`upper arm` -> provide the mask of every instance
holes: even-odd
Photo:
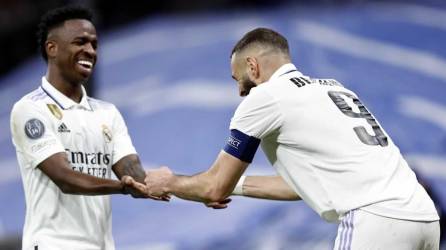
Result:
[[[224,150],[229,154],[245,162],[251,162],[262,139],[280,127],[282,123],[282,117],[280,112],[278,103],[268,94],[262,89],[260,90],[254,89],[250,95],[244,99],[235,112],[230,124],[230,135]]]
[[[130,136],[129,136],[127,127],[123,118],[119,111],[114,107],[113,132],[113,157],[112,168],[117,177],[120,179],[125,175],[131,176],[137,181],[143,183],[145,177],[145,173],[141,165],[140,160],[132,143]]]
[[[272,131],[280,126],[281,119],[279,119],[279,114],[277,104],[270,96],[263,92],[255,91],[251,93],[238,107],[231,121],[229,137],[225,146],[218,156],[215,162],[208,172],[212,177],[212,185],[218,197],[222,198],[226,197],[231,193],[240,177],[252,161],[260,143],[261,139]]]
[[[244,99],[235,112],[230,124],[230,130],[238,130],[248,135],[259,139],[263,138],[280,127],[283,121],[283,118],[281,113],[279,104],[274,97],[269,94],[263,89],[254,88],[248,96]]]
[[[22,156],[27,167],[35,167],[43,161],[54,154],[62,152],[65,154],[65,149],[57,135],[53,124],[48,115],[35,104],[29,101],[22,101],[15,104],[11,114],[11,131],[13,143],[17,150]]]
[[[123,118],[119,111],[114,107],[114,116],[112,128],[113,130],[112,136],[113,144],[113,160],[112,165],[115,165],[119,161],[125,157],[131,155],[136,154],[136,151],[133,145],[130,137],[128,131],[127,127]],[[133,157],[132,159],[136,161]],[[139,162],[139,158],[137,161]]]

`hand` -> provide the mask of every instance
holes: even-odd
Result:
[[[223,209],[227,208],[228,205],[227,204],[232,201],[231,200],[230,198],[227,198],[221,201],[215,202],[213,202],[205,203],[206,206],[214,209]]]
[[[145,180],[147,191],[148,194],[154,196],[161,196],[168,195],[168,191],[167,188],[168,184],[171,180],[174,175],[172,171],[167,167],[164,166],[160,168],[155,170],[149,170],[146,172],[146,176]]]
[[[170,199],[170,195],[166,195],[158,197],[154,196],[148,194],[147,189],[145,185],[135,181],[131,176],[126,176],[121,177],[121,181],[124,186],[125,191],[130,194],[135,198],[148,198],[156,200],[167,201],[171,200]]]
[[[124,192],[132,195],[132,197],[137,198],[147,198],[147,190],[146,186],[140,183],[135,181],[131,176],[126,175],[121,178],[121,183],[123,184]]]

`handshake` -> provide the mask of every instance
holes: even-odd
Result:
[[[172,193],[170,189],[171,185],[173,185],[177,176],[167,167],[164,166],[157,169],[151,170],[146,170],[146,175],[144,180],[144,184],[136,181],[132,176],[126,175],[121,178],[121,182],[123,186],[123,194],[131,194],[135,198],[147,198],[160,201],[164,201],[169,202],[171,198]],[[193,199],[187,197],[182,197],[181,194],[175,194],[180,198],[197,201],[204,203],[208,207],[216,209],[221,209],[226,208],[231,199],[226,198],[221,201],[213,201]]]

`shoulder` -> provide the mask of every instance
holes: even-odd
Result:
[[[119,110],[113,103],[101,100],[94,98],[88,97],[88,102],[94,113],[95,112],[102,114],[100,115],[105,115],[113,118],[111,119],[115,121],[117,120],[115,119],[121,119],[120,117],[122,116]]]
[[[117,109],[115,105],[109,102],[94,98],[90,97],[87,98],[89,104],[90,104],[93,110],[108,110],[112,111]]]
[[[16,102],[16,104],[21,103],[26,103],[30,104],[32,103],[36,104],[47,98],[48,98],[48,96],[46,92],[40,87],[22,97],[19,101]]]
[[[24,96],[13,105],[12,111],[11,113],[19,112],[20,111],[29,112],[33,110],[38,109],[42,106],[43,101],[47,98],[48,98],[47,94],[43,91],[43,89],[39,87],[35,90],[29,93]]]
[[[25,134],[30,138],[37,138],[37,134],[32,134],[35,132],[42,132],[44,128],[48,123],[48,112],[45,111],[46,107],[46,101],[47,95],[41,90],[36,90],[26,95],[16,102],[13,107],[11,111],[10,118],[10,123],[12,135],[13,139],[21,134],[19,131],[24,131],[23,128],[27,128],[26,133],[32,133],[30,134]],[[44,94],[43,96],[42,91]]]
[[[272,100],[272,96],[270,94],[268,89],[271,87],[266,84],[268,83],[264,83],[259,85],[258,86],[251,89],[249,95],[246,96],[240,104],[241,106],[250,105],[255,105],[253,106],[259,105],[263,103],[268,100]]]
[[[256,104],[275,103],[277,100],[276,94],[277,89],[279,86],[278,82],[276,80],[272,81],[268,81],[259,85],[256,87],[251,89],[250,94],[244,99],[244,103],[245,102]]]
[[[240,115],[244,116],[250,113],[250,114],[259,113],[263,113],[267,112],[269,113],[274,110],[277,105],[277,101],[276,100],[271,93],[270,86],[267,83],[261,84],[254,88],[252,88],[250,92],[239,105],[235,112],[235,117]]]

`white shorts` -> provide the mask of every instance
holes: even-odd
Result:
[[[359,209],[348,212],[344,217],[338,227],[338,232],[333,250],[390,250],[439,250],[440,228],[438,221],[430,222],[422,222],[396,219],[380,216]]]

